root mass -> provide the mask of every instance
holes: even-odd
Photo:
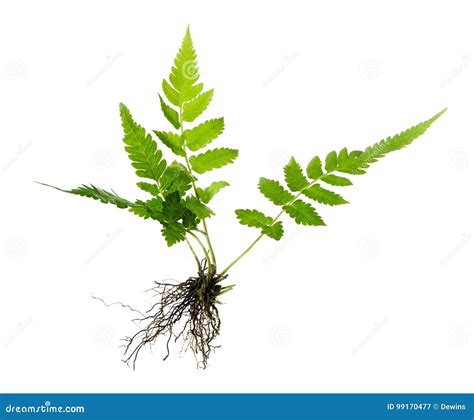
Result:
[[[125,362],[135,367],[138,356],[143,347],[154,344],[160,338],[166,339],[166,353],[163,360],[167,359],[170,354],[170,344],[182,340],[182,352],[191,349],[195,356],[199,367],[205,368],[212,350],[218,347],[212,343],[219,334],[221,323],[217,306],[219,304],[218,296],[230,290],[233,286],[222,287],[219,283],[227,277],[217,274],[213,265],[210,270],[204,266],[198,270],[197,277],[191,277],[182,283],[155,282],[155,286],[151,289],[159,299],[142,317],[134,320],[139,324],[140,330],[132,336],[125,338]]]

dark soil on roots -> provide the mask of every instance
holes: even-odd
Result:
[[[182,352],[191,349],[195,356],[199,367],[206,368],[211,351],[218,347],[213,344],[215,338],[219,335],[221,323],[217,306],[219,304],[218,297],[223,291],[219,283],[227,277],[217,274],[213,265],[210,270],[204,267],[199,270],[196,277],[190,277],[186,281],[174,284],[169,282],[155,282],[155,286],[151,289],[155,294],[158,300],[142,317],[134,320],[140,326],[140,330],[132,336],[125,338],[125,362],[135,368],[137,358],[142,348],[148,345],[152,346],[161,337],[166,343],[166,353],[163,360],[167,359],[170,354],[170,345],[182,340]]]

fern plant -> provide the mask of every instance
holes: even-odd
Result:
[[[210,145],[224,132],[224,120],[221,116],[196,123],[213,99],[214,89],[205,90],[200,82],[196,54],[188,27],[168,78],[162,81],[163,95],[159,95],[161,109],[170,125],[166,130],[147,131],[137,123],[126,106],[120,103],[120,113],[124,134],[123,141],[132,165],[141,181],[137,182],[138,188],[148,195],[147,199],[125,199],[114,192],[90,184],[67,190],[54,187],[64,192],[94,199],[129,211],[140,218],[156,220],[161,226],[161,233],[169,247],[185,241],[197,266],[197,274],[181,282],[155,282],[153,289],[159,298],[140,321],[141,327],[130,337],[126,338],[125,361],[134,365],[141,349],[162,337],[166,345],[165,360],[169,354],[169,343],[182,339],[184,347],[192,350],[201,366],[205,367],[221,326],[218,309],[220,296],[230,291],[235,285],[225,283],[230,269],[264,237],[279,241],[284,234],[282,216],[287,215],[298,224],[312,226],[326,226],[313,204],[333,206],[347,204],[346,200],[331,188],[352,186],[349,176],[364,175],[370,166],[388,153],[404,148],[425,132],[446,110],[441,111],[429,119],[402,132],[361,150],[350,151],[346,148],[330,152],[323,158],[314,155],[304,170],[298,161],[292,157],[284,168],[284,182],[261,177],[258,184],[259,191],[279,209],[275,216],[269,216],[256,209],[239,209],[234,211],[240,224],[259,230],[256,239],[239,255],[223,269],[219,269],[207,223],[214,214],[210,206],[216,195],[230,184],[223,180],[217,180],[206,186],[199,185],[199,176],[234,162],[238,156],[238,149]],[[174,158],[165,160],[163,151],[167,149]]]

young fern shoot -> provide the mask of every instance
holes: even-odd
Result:
[[[209,205],[222,188],[229,187],[229,182],[217,180],[204,187],[199,184],[199,176],[234,162],[238,156],[238,149],[210,145],[224,132],[224,120],[221,116],[196,123],[211,103],[214,89],[204,90],[200,78],[196,54],[188,27],[168,77],[162,81],[162,94],[158,95],[162,111],[170,126],[165,130],[153,130],[154,137],[134,120],[129,110],[124,104],[120,104],[120,115],[124,132],[123,142],[137,176],[142,179],[136,185],[150,198],[131,200],[123,198],[114,192],[91,185],[85,185],[69,190],[52,187],[64,192],[90,198],[127,210],[140,217],[157,221],[161,226],[161,232],[169,248],[180,242],[185,242],[196,265],[197,273],[182,282],[155,282],[153,289],[158,299],[139,321],[140,327],[132,336],[126,338],[124,361],[134,366],[142,348],[163,338],[166,346],[165,359],[170,355],[170,343],[182,340],[183,349],[191,348],[200,366],[205,367],[221,327],[218,309],[219,297],[235,286],[222,284],[227,278],[229,270],[265,236],[278,241],[285,234],[281,217],[286,214],[298,224],[313,226],[326,225],[311,202],[332,206],[348,203],[343,197],[326,186],[343,187],[353,185],[347,175],[362,175],[374,163],[389,153],[409,145],[427,129],[445,110],[425,121],[363,150],[349,151],[345,148],[330,152],[323,161],[317,156],[311,159],[305,172],[293,156],[284,168],[285,185],[274,179],[260,178],[258,188],[264,196],[280,209],[273,218],[255,209],[239,209],[235,211],[240,224],[259,229],[258,237],[220,272],[207,222],[214,214]],[[158,140],[174,157],[172,161],[165,160],[163,150],[158,147]]]

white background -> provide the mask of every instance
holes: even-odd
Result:
[[[166,1],[3,1],[0,10],[0,110],[2,127],[0,145],[0,332],[0,392],[474,392],[474,336],[472,251],[474,103],[474,27],[470,2],[284,1]],[[215,201],[210,228],[223,267],[255,237],[256,231],[238,225],[233,210],[253,206],[273,215],[276,210],[255,189],[259,176],[282,178],[282,168],[292,154],[305,165],[310,157],[344,147],[361,148],[432,116],[446,105],[450,110],[414,145],[382,160],[342,192],[352,204],[335,208],[319,208],[329,227],[317,228],[300,227],[285,218],[286,235],[280,243],[265,239],[232,271],[230,281],[238,285],[221,309],[223,325],[219,348],[205,371],[196,369],[193,355],[179,356],[176,351],[163,364],[163,346],[142,353],[135,373],[121,362],[120,339],[134,331],[130,313],[116,306],[108,308],[91,298],[93,293],[109,302],[120,300],[143,309],[152,301],[144,292],[156,280],[193,276],[194,267],[185,245],[167,248],[160,236],[158,225],[112,207],[33,184],[35,179],[68,188],[91,182],[130,198],[145,197],[135,186],[136,178],[123,150],[118,103],[126,102],[135,118],[148,129],[171,129],[160,111],[157,93],[190,22],[205,87],[215,87],[214,101],[205,116],[226,118],[226,134],[216,141],[241,150],[237,163],[203,178],[228,180],[232,184]]]

